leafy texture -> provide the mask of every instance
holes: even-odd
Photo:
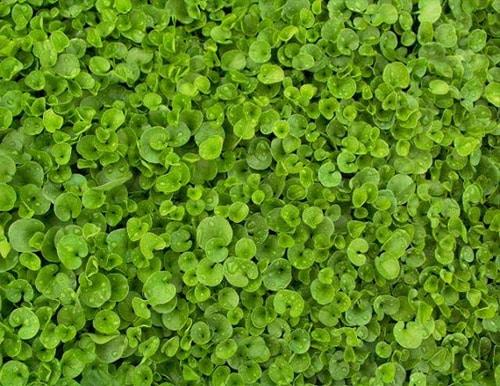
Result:
[[[0,386],[406,386],[500,386],[500,264],[499,125],[500,89],[500,0],[0,0]]]

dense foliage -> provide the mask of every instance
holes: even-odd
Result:
[[[493,386],[500,384],[499,208],[500,0],[0,0],[0,386],[150,386],[213,385]]]

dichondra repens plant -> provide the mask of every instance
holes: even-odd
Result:
[[[500,69],[500,0],[0,0],[0,386],[426,386],[498,386],[500,382],[500,244],[499,143]]]

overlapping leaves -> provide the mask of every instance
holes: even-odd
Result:
[[[191,385],[495,385],[500,379],[498,266],[499,203],[498,114],[500,92],[498,0],[457,1],[279,0],[262,1],[122,0],[4,0],[0,5],[0,386]]]

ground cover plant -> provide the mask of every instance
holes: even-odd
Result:
[[[195,386],[302,386],[498,386],[500,382],[499,249],[500,211],[499,206],[500,0],[0,0],[0,386]]]

